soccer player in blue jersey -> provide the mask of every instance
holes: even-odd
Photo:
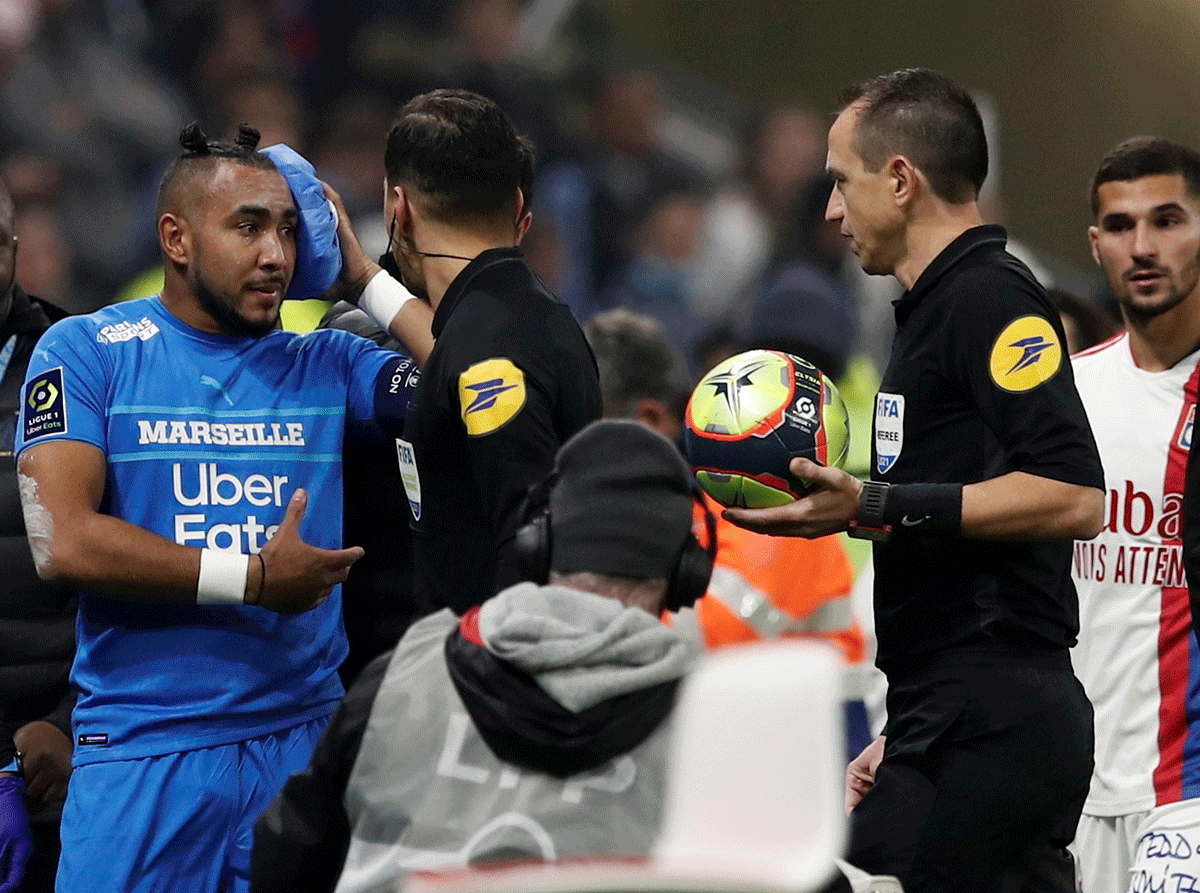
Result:
[[[159,196],[158,231],[167,273],[162,295],[124,303],[54,325],[40,340],[27,375],[18,432],[19,476],[31,547],[41,576],[70,582],[80,589],[78,652],[71,677],[81,692],[73,718],[76,766],[63,817],[58,890],[237,892],[246,889],[254,820],[292,772],[302,769],[343,691],[336,672],[346,653],[338,587],[362,549],[341,549],[343,432],[388,433],[402,424],[418,374],[412,361],[343,331],[322,331],[300,336],[277,330],[279,308],[294,272],[299,214],[289,186],[270,159],[256,151],[258,133],[244,126],[235,143],[210,142],[193,124],[180,135],[185,152],[165,173]],[[427,305],[393,303],[390,330],[421,360],[432,346]]]

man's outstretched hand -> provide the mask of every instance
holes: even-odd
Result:
[[[365,554],[361,546],[331,551],[307,544],[300,536],[299,527],[306,510],[308,497],[305,489],[297,489],[288,504],[284,520],[259,554],[260,561],[252,558],[248,570],[247,593],[257,593],[257,599],[248,602],[284,614],[303,613],[320,605],[331,593],[335,586],[345,581],[352,565]]]
[[[863,482],[839,468],[824,466],[804,458],[794,458],[788,466],[792,474],[811,485],[811,490],[806,496],[782,506],[760,509],[728,508],[723,513],[723,517],[735,524],[755,532],[776,536],[799,536],[811,539],[843,531],[857,515]]]

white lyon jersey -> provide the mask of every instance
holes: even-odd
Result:
[[[1126,333],[1073,357],[1076,382],[1096,439],[1104,469],[1107,493],[1104,530],[1093,540],[1076,542],[1072,570],[1080,601],[1081,632],[1071,657],[1095,709],[1095,771],[1084,813],[1096,816],[1125,815],[1200,795],[1200,723],[1193,729],[1190,722],[1200,704],[1196,647],[1193,635],[1181,540],[1181,505],[1186,460],[1191,444],[1196,404],[1198,350],[1164,372],[1145,371],[1135,364]]]

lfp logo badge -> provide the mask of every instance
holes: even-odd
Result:
[[[48,435],[66,433],[68,429],[65,405],[63,394],[63,366],[43,371],[28,383],[25,400],[22,407],[24,420],[23,433],[25,442]]]
[[[989,360],[989,369],[992,380],[1000,389],[1014,393],[1028,391],[1049,380],[1056,374],[1061,365],[1063,353],[1059,340],[1049,321],[1041,316],[1029,315],[1018,318],[1007,325],[993,344]]]

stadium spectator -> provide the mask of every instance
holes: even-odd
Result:
[[[702,321],[693,310],[691,269],[698,258],[701,219],[705,200],[702,191],[680,185],[671,187],[650,198],[636,227],[632,257],[596,305],[607,309],[621,307],[657,320],[676,349],[684,356],[691,356],[702,334]]]
[[[518,35],[523,10],[521,0],[456,0],[448,5],[451,10],[446,50],[437,56],[442,65],[434,72],[440,84],[481,94],[496,102],[505,112],[517,130],[531,139],[544,163],[556,160],[563,151],[564,137],[558,125],[557,91],[537,71],[518,56]]]
[[[149,67],[117,45],[105,22],[105,13],[79,0],[58,0],[40,4],[40,23],[28,46],[14,56],[12,67],[0,81],[0,135],[7,155],[25,158],[22,164],[56,172],[60,190],[41,198],[69,200],[72,213],[60,219],[64,234],[85,281],[101,296],[149,260],[139,240],[140,197],[149,189],[162,161],[172,154],[169,135],[184,117],[185,103]],[[17,182],[10,181],[10,188],[19,192]]]
[[[523,186],[532,181],[533,153],[493,101],[465,91],[438,90],[411,99],[401,109],[387,137],[385,214],[391,235],[390,256],[408,288],[431,302],[436,344],[421,377],[400,445],[402,476],[413,516],[415,594],[424,612],[446,606],[461,614],[517,580],[512,544],[525,491],[548,472],[560,444],[601,413],[594,358],[574,317],[527,268],[518,245],[530,222]],[[381,274],[371,284],[394,284]]]
[[[726,318],[750,292],[787,236],[794,208],[806,183],[822,171],[825,126],[812,111],[792,105],[782,105],[752,119],[741,142],[740,169],[736,178],[718,188],[705,212],[699,261],[694,272],[693,309],[701,317],[717,323]]]
[[[230,140],[236,135],[239,124],[252,121],[256,123],[264,147],[282,143],[304,153],[307,146],[304,138],[307,128],[304,102],[291,78],[279,69],[243,65],[212,86],[211,106],[205,111],[212,128]]]
[[[380,134],[386,133],[390,126],[394,109],[386,98],[378,94],[362,91],[352,91],[340,97],[324,112],[320,124],[312,134],[311,160],[323,179],[338,190],[355,223],[355,229],[363,238],[364,247],[376,240],[368,254],[375,257],[384,250],[387,234],[379,199],[380,186],[385,176],[383,158],[379,150]]]
[[[14,207],[6,189],[0,183],[0,456],[7,461],[0,479],[0,567],[5,568],[0,590],[0,766],[12,765],[11,743],[23,756],[25,798],[11,796],[5,808],[24,815],[27,809],[32,832],[32,850],[22,885],[12,888],[29,893],[50,893],[53,889],[59,849],[58,827],[70,769],[72,745],[70,715],[76,697],[67,679],[74,650],[75,592],[68,586],[40,581],[30,553],[13,460],[22,382],[39,336],[65,313],[57,307],[23,291],[15,276],[18,241],[14,230]],[[5,783],[11,793],[20,786],[16,780]],[[10,857],[0,854],[0,866],[10,862]]]
[[[58,889],[245,891],[253,821],[293,770],[302,768],[343,691],[335,671],[346,654],[338,586],[362,549],[340,549],[341,457],[344,424],[396,430],[408,406],[410,361],[343,332],[299,337],[276,330],[280,302],[294,276],[313,276],[307,265],[296,270],[298,210],[287,180],[257,147],[258,132],[243,127],[237,143],[211,142],[194,124],[179,134],[184,151],[163,177],[158,228],[167,274],[162,294],[59,321],[41,338],[27,373],[17,437],[18,479],[33,559],[43,580],[73,583],[79,590],[79,644],[72,677],[81,693],[73,715],[74,770],[63,815]],[[392,330],[422,358],[428,351],[429,308],[412,299],[392,321]],[[342,251],[352,253],[348,227]]]
[[[16,279],[44,299],[67,310],[77,311],[93,309],[86,300],[82,301],[72,288],[74,280],[74,256],[59,224],[59,208],[46,202],[31,201],[20,203],[14,230],[24,248],[17,256]]]
[[[908,892],[1034,888],[1073,891],[1072,863],[1064,848],[1073,836],[1091,769],[1091,710],[1068,657],[1078,629],[1078,601],[1070,579],[1071,539],[1093,537],[1103,524],[1103,477],[1096,448],[1065,357],[1059,316],[1029,271],[1004,251],[1005,230],[982,226],[976,199],[987,170],[987,146],[979,113],[969,95],[937,72],[910,68],[850,86],[829,135],[828,169],[835,181],[826,216],[839,221],[867,273],[893,274],[907,290],[896,309],[898,332],[876,404],[873,480],[864,484],[843,471],[795,458],[790,470],[815,485],[812,495],[776,509],[727,509],[729,519],[762,533],[819,536],[846,529],[874,538],[877,664],[888,676],[886,732],[852,762],[847,775],[847,805],[852,808],[849,862],[872,873],[897,875]]]
[[[410,870],[528,859],[548,861],[587,854],[645,855],[661,817],[665,752],[675,688],[698,650],[688,638],[657,620],[664,606],[680,607],[703,592],[712,558],[692,537],[692,476],[672,443],[637,423],[605,420],[593,423],[564,444],[543,489],[531,498],[526,555],[531,581],[507,588],[461,618],[445,609],[414,624],[394,652],[373,662],[351,690],[304,772],[292,777],[256,825],[252,890],[391,890]]]
[[[1161,861],[1147,842],[1183,826],[1200,826],[1200,788],[1195,781],[1188,689],[1194,641],[1180,545],[1179,513],[1195,415],[1200,351],[1200,152],[1163,140],[1139,136],[1116,145],[1102,159],[1092,184],[1091,248],[1121,309],[1127,332],[1073,358],[1076,380],[1100,450],[1108,492],[1106,524],[1094,543],[1077,543],[1072,572],[1079,592],[1081,629],[1072,659],[1095,710],[1095,768],[1075,843],[1083,889],[1093,893],[1117,893],[1162,887]]]
[[[632,257],[635,225],[655,195],[697,185],[699,176],[663,151],[658,133],[660,111],[658,78],[648,71],[629,68],[601,73],[588,97],[589,137],[575,156],[548,167],[539,179],[538,189],[561,248],[561,279],[552,285],[580,320],[586,320],[604,307],[599,301]]]

